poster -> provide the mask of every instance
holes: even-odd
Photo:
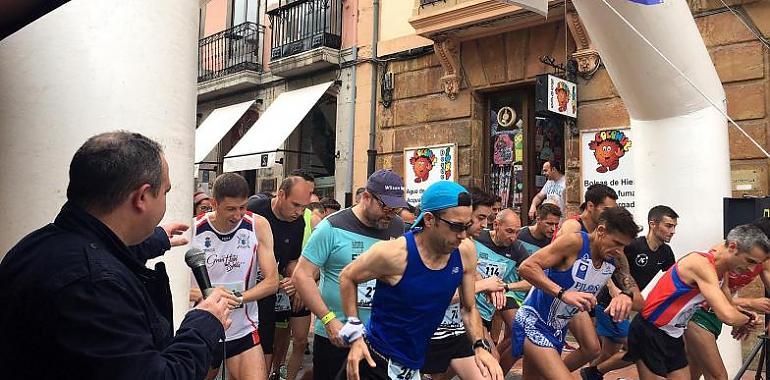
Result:
[[[404,150],[406,201],[413,206],[419,206],[420,201],[422,194],[428,186],[438,181],[443,180],[455,181],[457,177],[456,170],[456,144],[448,144],[425,147],[415,148],[409,148]]]
[[[630,129],[610,129],[601,131],[582,132],[581,137],[581,160],[582,194],[584,195],[587,188],[594,183],[601,183],[611,187],[617,192],[618,196],[617,204],[628,209],[633,212],[635,198],[634,194],[633,157],[634,148]]]
[[[548,83],[548,110],[552,112],[573,118],[577,118],[577,85],[564,79],[551,75],[547,75]]]

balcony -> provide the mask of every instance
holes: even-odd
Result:
[[[233,92],[239,91],[258,84],[262,70],[262,50],[264,31],[264,26],[251,22],[245,22],[236,26],[200,39],[198,53],[198,93],[199,101]]]
[[[211,35],[199,40],[198,83],[246,70],[261,72],[260,47],[265,27],[251,22],[247,22]]]
[[[525,28],[544,23],[543,17],[517,5],[508,4],[499,0],[413,0],[415,4],[413,15],[410,22],[418,35],[429,38],[439,36],[443,38],[454,37],[461,39],[468,39],[486,35],[496,34],[502,31]],[[549,6],[556,16],[562,11],[557,4],[563,4],[563,0],[549,0]],[[548,19],[552,19],[550,13]]]
[[[267,12],[272,26],[271,70],[273,74],[286,77],[298,75],[332,66],[339,65],[339,51],[342,39],[342,0],[297,0],[286,3],[281,1],[278,7]]]

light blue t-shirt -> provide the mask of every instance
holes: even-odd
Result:
[[[485,236],[478,236],[480,238],[474,241],[478,256],[477,269],[482,278],[487,278],[494,275],[500,278],[506,283],[510,283],[519,281],[516,268],[516,262],[499,254],[483,242]],[[495,306],[489,301],[484,293],[476,293],[476,305],[482,319],[486,321],[491,321],[493,315],[496,310]],[[518,298],[517,294],[513,294],[514,298]]]
[[[302,256],[320,268],[320,278],[319,287],[321,296],[330,311],[334,312],[339,320],[344,323],[346,319],[342,305],[339,284],[339,276],[344,267],[366,251],[376,242],[400,237],[404,232],[403,220],[396,217],[392,220],[389,227],[383,230],[365,226],[355,215],[349,207],[331,215],[319,223],[314,230],[302,252]],[[358,316],[364,323],[368,323],[370,315],[371,302],[376,282],[372,280],[358,285]],[[315,334],[328,338],[321,319],[317,319],[314,328]]]

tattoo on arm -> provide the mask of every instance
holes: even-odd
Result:
[[[632,291],[633,288],[638,288],[638,286],[633,278],[630,273],[630,267],[627,259],[625,255],[620,255],[615,261],[616,268],[612,276],[612,279],[616,286],[622,291]]]

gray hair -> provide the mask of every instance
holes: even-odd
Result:
[[[726,244],[733,241],[737,246],[738,252],[747,252],[754,247],[760,247],[766,254],[770,253],[770,240],[759,227],[749,224],[745,224],[734,227],[727,235]]]

